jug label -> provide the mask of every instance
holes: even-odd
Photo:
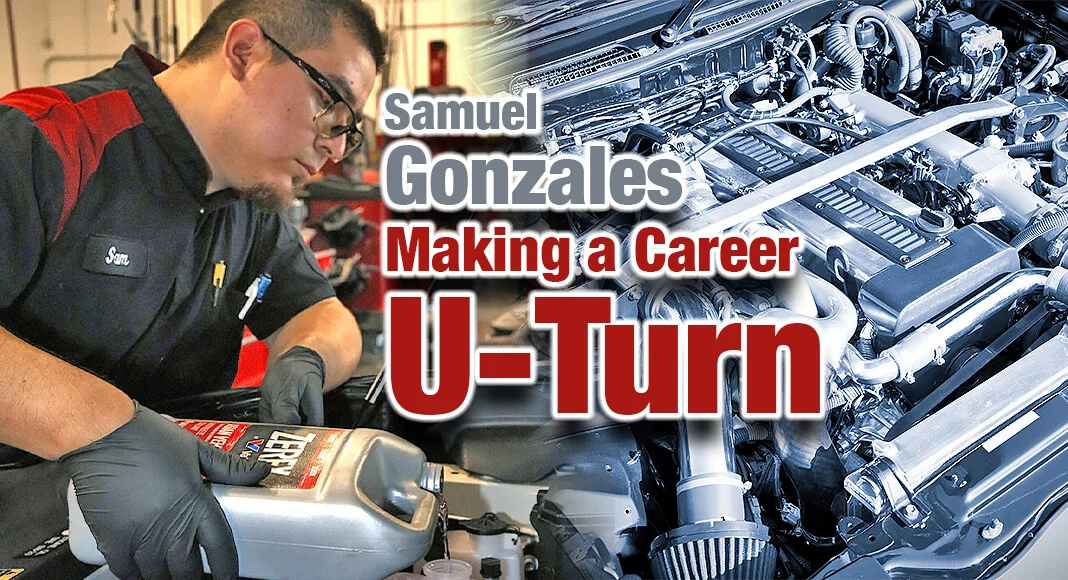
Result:
[[[202,440],[225,451],[237,451],[241,457],[267,462],[273,467],[271,473],[262,483],[264,487],[279,489],[311,489],[315,487],[323,471],[327,468],[336,452],[345,430],[309,427],[255,424],[232,422],[178,420],[177,424],[189,431]]]

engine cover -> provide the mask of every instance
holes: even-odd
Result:
[[[859,302],[881,339],[896,339],[958,303],[992,280],[1020,267],[1019,256],[1011,247],[975,224],[958,229],[949,226],[946,233],[933,233],[920,226],[925,216],[920,208],[867,177],[854,173],[767,213],[777,222],[804,235],[807,244],[804,255],[808,267],[824,271],[828,278],[840,280],[850,296]],[[727,139],[716,151],[729,163],[746,171],[723,171],[724,164],[707,156],[703,159],[709,178],[723,188],[737,189],[740,180],[745,188],[769,183],[827,158],[823,153],[776,127],[761,128]]]

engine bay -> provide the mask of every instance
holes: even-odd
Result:
[[[804,275],[774,282],[717,278],[647,281],[632,273],[611,281],[577,280],[574,288],[615,290],[620,318],[647,321],[806,320],[819,327],[826,345],[829,414],[825,422],[687,422],[671,428],[631,426],[649,474],[641,478],[645,522],[615,534],[630,546],[615,553],[620,572],[660,578],[779,577],[855,577],[877,569],[882,577],[987,577],[1021,554],[1059,504],[1065,482],[1057,412],[1065,382],[1064,289],[1068,179],[1065,8],[1057,3],[891,0],[872,5],[799,0],[719,2],[501,2],[489,4],[476,52],[485,94],[513,94],[537,88],[544,102],[544,138],[518,141],[515,151],[580,155],[586,143],[608,141],[614,153],[673,154],[686,165],[686,202],[674,213],[575,212],[517,218],[572,232],[579,241],[604,232],[626,240],[643,220],[660,220],[674,234],[700,235],[725,228],[748,235],[799,235],[805,242],[798,261]],[[739,371],[727,364],[734,379],[726,409],[738,409]],[[535,346],[548,339],[532,331]]]
[[[588,142],[606,142],[614,153],[676,156],[685,166],[686,200],[678,210],[534,212],[509,216],[514,229],[571,231],[577,243],[603,232],[628,241],[641,221],[658,220],[674,235],[730,234],[800,238],[796,277],[770,280],[699,276],[648,281],[629,263],[614,280],[576,278],[570,289],[614,291],[619,318],[638,321],[803,321],[820,329],[829,413],[820,421],[747,421],[738,412],[743,379],[739,364],[727,361],[723,421],[554,421],[550,413],[550,362],[539,356],[537,385],[482,388],[461,418],[435,425],[408,421],[389,409],[380,377],[357,377],[325,397],[326,427],[387,431],[409,442],[443,470],[441,521],[425,560],[450,555],[476,564],[473,577],[519,579],[906,578],[972,578],[1057,575],[1056,561],[1027,555],[1063,544],[1068,472],[1068,169],[1068,7],[1051,2],[891,0],[869,5],[839,0],[611,1],[505,0],[484,2],[474,52],[483,94],[541,93],[543,135],[515,138],[510,152],[582,156]],[[255,422],[256,391],[232,391],[174,401],[157,410],[175,417]],[[548,352],[551,336],[529,327],[522,302],[494,323],[495,340]],[[33,465],[33,476],[66,491],[48,465]],[[2,458],[5,468],[33,463],[19,456]]]

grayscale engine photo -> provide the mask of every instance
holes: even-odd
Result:
[[[839,578],[1055,577],[1068,522],[1061,512],[1068,487],[1068,331],[1068,99],[1068,7],[1052,2],[892,0],[870,5],[823,0],[547,1],[490,2],[480,17],[486,23],[474,49],[484,94],[518,94],[533,87],[543,95],[544,136],[515,144],[515,150],[580,155],[588,141],[608,141],[615,153],[675,154],[686,167],[686,202],[673,214],[607,212],[524,214],[515,221],[523,227],[570,229],[579,240],[608,231],[625,240],[636,223],[657,218],[673,232],[699,234],[718,224],[748,235],[801,235],[805,245],[797,258],[803,275],[781,280],[647,281],[626,273],[616,280],[579,280],[576,287],[615,290],[619,317],[632,320],[807,321],[821,329],[828,380],[826,421],[749,423],[737,417],[739,368],[727,364],[730,386],[721,423],[630,424],[615,454],[603,437],[596,444],[628,466],[622,475],[607,467],[581,484],[625,501],[627,517],[592,521],[577,503],[540,501],[543,518],[590,540],[587,549],[563,542],[559,563],[540,555],[541,578]],[[533,331],[529,341],[542,347],[547,339]]]

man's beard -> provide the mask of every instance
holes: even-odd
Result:
[[[264,184],[257,184],[249,187],[238,189],[239,197],[250,202],[259,209],[269,212],[276,213],[283,211],[291,205],[294,199],[293,188],[286,192]]]

